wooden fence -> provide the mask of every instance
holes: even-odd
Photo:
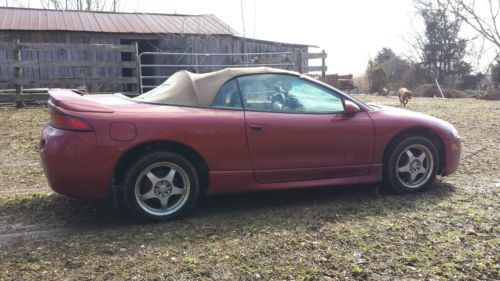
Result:
[[[321,72],[321,80],[325,81],[327,68],[326,62],[327,54],[324,49],[322,52],[318,53],[301,53],[302,59],[307,61],[306,67],[300,67],[303,68],[299,71],[302,73]],[[321,65],[315,66],[309,66],[310,60],[315,60],[317,59],[321,59]]]
[[[33,90],[29,90],[30,94],[28,95],[23,94],[23,89],[29,86],[38,88],[42,85],[46,85],[71,88],[79,87],[96,88],[99,84],[112,85],[122,85],[122,88],[137,93],[138,89],[138,75],[137,71],[138,63],[138,54],[137,43],[133,43],[129,45],[97,44],[44,43],[23,43],[16,41],[12,43],[0,43],[0,50],[6,50],[14,52],[14,59],[4,59],[0,58],[0,66],[4,69],[10,70],[13,75],[7,78],[3,74],[0,79],[0,87],[4,88],[15,88],[15,94],[8,90],[0,91],[0,102],[16,102],[17,107],[22,107],[24,103],[24,98],[32,95]],[[23,51],[27,50],[36,51],[61,51],[67,54],[67,60],[43,60],[23,59]],[[116,60],[101,60],[84,56],[84,59],[80,59],[72,60],[71,53],[75,51],[81,51],[85,52],[92,51],[103,53],[108,52],[112,52],[120,54],[125,53],[130,54],[125,56],[120,55]],[[58,69],[62,68],[71,69],[89,69],[112,68],[116,70],[114,76],[96,76],[97,71],[63,71],[63,77],[52,77],[46,73],[48,68]],[[37,75],[25,75],[27,68],[32,73],[36,71]],[[122,57],[127,57],[127,60],[122,60]]]

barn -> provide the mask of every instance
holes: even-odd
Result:
[[[60,87],[83,88],[92,93],[123,92],[133,95],[146,91],[158,84],[178,69],[187,69],[196,72],[206,72],[230,66],[269,66],[305,72],[313,70],[308,68],[308,58],[321,58],[316,54],[308,54],[309,45],[284,43],[245,38],[241,36],[232,28],[213,15],[197,15],[101,12],[12,8],[1,7],[0,12],[0,89],[15,89],[19,92],[34,88]]]

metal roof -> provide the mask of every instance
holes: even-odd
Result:
[[[10,8],[0,7],[0,30],[37,31],[70,31],[85,32],[118,33],[159,34],[204,34],[237,35],[236,31],[213,15],[191,15],[169,14],[139,13],[128,13],[57,10],[37,9],[15,8]]]

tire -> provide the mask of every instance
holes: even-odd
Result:
[[[182,217],[191,211],[197,201],[199,192],[199,181],[195,167],[186,159],[180,155],[169,152],[154,152],[144,156],[128,170],[123,187],[123,202],[126,208],[132,216],[142,221],[167,221]]]
[[[436,147],[431,140],[422,136],[410,136],[396,143],[390,150],[387,158],[384,164],[384,181],[394,190],[399,193],[410,193],[420,191],[431,185],[435,178],[439,167],[439,156]]]

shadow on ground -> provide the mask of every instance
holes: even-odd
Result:
[[[308,221],[333,219],[337,220],[358,215],[381,215],[389,211],[403,212],[417,208],[423,202],[431,203],[444,200],[455,190],[454,186],[442,181],[437,181],[434,185],[422,192],[411,194],[400,195],[389,192],[375,185],[365,185],[296,190],[235,194],[202,197],[192,213],[186,218],[172,222],[153,224],[142,224],[129,217],[125,212],[117,213],[106,203],[88,200],[74,199],[52,193],[48,194],[36,194],[0,199],[0,217],[4,224],[11,227],[4,227],[1,232],[8,233],[15,232],[17,228],[43,229],[62,228],[90,231],[94,229],[151,226],[169,228],[169,226],[178,227],[179,225],[216,224],[224,223],[225,227],[235,224],[255,223],[257,218],[261,218],[264,223],[278,223],[289,222],[291,218],[296,221]]]

